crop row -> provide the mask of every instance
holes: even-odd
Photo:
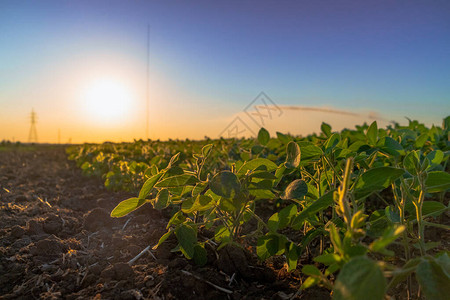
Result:
[[[175,249],[199,265],[207,264],[207,249],[219,250],[225,247],[255,246],[257,256],[263,261],[272,256],[284,256],[289,271],[300,268],[299,259],[312,245],[314,241],[320,241],[318,253],[313,259],[314,264],[302,265],[301,272],[308,277],[302,284],[301,290],[318,284],[331,290],[335,299],[382,299],[401,282],[407,282],[405,294],[412,295],[415,280],[420,284],[420,292],[428,299],[446,299],[450,291],[450,259],[444,245],[426,238],[427,229],[450,230],[443,220],[448,219],[449,204],[446,194],[450,187],[450,175],[448,171],[450,117],[446,117],[442,126],[428,128],[416,121],[410,121],[408,126],[394,125],[384,129],[378,128],[376,123],[334,133],[330,126],[323,122],[320,135],[312,135],[302,138],[277,133],[277,137],[273,139],[263,127],[259,132],[257,139],[226,139],[195,141],[138,141],[120,144],[85,145],[68,149],[69,158],[74,159],[87,175],[103,176],[107,188],[135,191],[136,197],[124,200],[111,213],[111,217],[122,217],[146,204],[152,205],[155,209],[172,211],[166,231],[155,248],[173,235],[179,243]],[[257,214],[260,203],[273,203],[278,209],[268,219]]]

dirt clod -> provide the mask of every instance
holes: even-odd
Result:
[[[104,227],[109,227],[113,224],[113,220],[110,216],[109,212],[102,208],[95,208],[84,215],[83,218],[84,222],[83,223],[84,230],[85,229],[89,231],[96,231],[101,228]]]
[[[11,228],[11,236],[15,238],[20,238],[24,235],[25,231],[26,230],[22,227],[18,225],[16,225]]]
[[[58,216],[54,214],[50,214],[44,221],[43,225],[43,229],[46,233],[50,234],[54,234],[56,235],[61,232],[61,231],[63,227],[63,220]]]
[[[225,246],[219,253],[219,258],[217,262],[219,270],[220,269],[229,275],[237,273],[246,278],[252,277],[252,273],[248,266],[247,259],[243,249],[233,246]]]

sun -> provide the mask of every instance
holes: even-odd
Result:
[[[125,118],[130,109],[133,99],[132,94],[125,84],[124,84],[119,81],[111,79],[102,79],[91,83],[82,91],[82,99],[85,112],[88,113],[91,118],[98,122],[105,122],[118,121]]]

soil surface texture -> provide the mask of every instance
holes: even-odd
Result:
[[[136,195],[128,193],[107,191],[100,178],[89,178],[83,175],[73,162],[68,161],[63,147],[49,146],[37,146],[32,149],[9,149],[0,153],[0,299],[314,299],[330,299],[330,292],[320,288],[312,288],[300,293],[299,288],[304,277],[297,271],[288,273],[282,260],[275,258],[262,263],[257,260],[253,249],[225,248],[220,251],[208,250],[208,264],[200,268],[177,252],[170,252],[176,245],[176,241],[170,239],[155,250],[151,249],[166,231],[168,214],[153,210],[149,204],[125,217],[118,219],[109,217],[111,211],[120,201]]]

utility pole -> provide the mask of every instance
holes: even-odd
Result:
[[[33,108],[30,116],[31,120],[31,125],[29,133],[28,142],[31,143],[38,143],[37,131],[36,128],[37,116]]]
[[[147,62],[146,81],[146,135],[147,141],[149,138],[149,109],[150,105],[149,100],[149,78],[150,74],[149,73],[150,53],[150,26],[148,23],[147,38]]]

